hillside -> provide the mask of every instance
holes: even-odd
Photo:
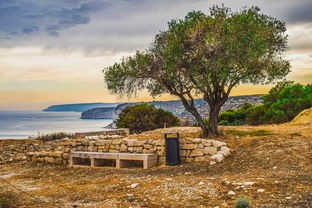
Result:
[[[173,113],[175,115],[182,119],[191,121],[191,122],[195,121],[193,116],[185,110],[185,109],[181,101],[177,100],[173,101],[160,101],[148,102],[148,104],[153,105],[157,108],[160,108]],[[256,105],[261,104],[263,101],[263,95],[248,95],[244,96],[235,96],[229,97],[229,98],[222,108],[221,111],[222,112],[230,108],[234,108],[234,109],[242,107],[245,102],[252,103],[250,104]],[[203,117],[208,117],[209,113],[209,107],[207,103],[202,99],[198,99],[194,101],[200,113]],[[122,103],[117,106],[115,110],[115,114],[118,115],[121,111],[125,107],[134,105],[139,103]]]
[[[93,108],[108,107],[114,107],[118,105],[115,103],[78,103],[76,104],[62,104],[49,106],[49,107],[43,110],[44,111],[51,111],[64,112],[68,111],[75,112],[83,112],[89,110]]]
[[[178,208],[182,207],[197,208],[233,207],[236,197],[245,197],[249,198],[253,207],[293,207],[307,208],[312,206],[312,191],[311,187],[312,157],[311,153],[312,145],[312,126],[299,123],[295,125],[289,123],[281,125],[226,127],[222,128],[225,136],[217,139],[227,143],[233,151],[233,155],[221,163],[213,166],[205,163],[191,163],[178,166],[162,166],[147,170],[137,169],[120,170],[110,169],[93,169],[79,168],[75,169],[56,165],[43,165],[24,163],[14,163],[9,165],[1,166],[0,176],[17,186],[28,194],[32,194],[49,203],[43,203],[24,194],[9,186],[2,186],[2,192],[11,193],[18,195],[19,207],[40,207],[53,208],[56,204],[61,207],[92,207],[96,208],[105,207],[147,207],[151,208],[166,207]],[[178,127],[147,132],[137,137],[149,137],[161,136],[163,131],[180,131]],[[190,133],[188,135],[188,128],[184,126],[181,130],[184,136],[197,135],[199,128],[189,127]],[[132,183],[137,185],[131,187]]]
[[[100,108],[93,108],[89,110],[85,111],[81,114],[81,119],[112,119],[113,116],[115,112],[115,107],[104,107]]]

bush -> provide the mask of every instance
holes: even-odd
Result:
[[[250,208],[251,206],[249,200],[246,198],[237,198],[235,202],[235,208]]]
[[[61,132],[57,133],[45,134],[42,134],[38,133],[38,136],[33,139],[35,139],[43,141],[52,141],[62,139],[66,137],[72,138],[73,136],[74,138],[74,134],[67,133]]]
[[[294,84],[281,89],[279,92],[278,98],[272,103],[268,102],[264,104],[268,107],[264,115],[265,117],[265,123],[282,123],[290,121],[303,110],[312,107],[312,85],[304,86],[300,84]],[[269,93],[268,97],[273,97]],[[270,100],[267,97],[266,100]]]
[[[255,125],[265,124],[280,123],[288,122],[295,118],[302,110],[312,107],[312,85],[308,85],[304,86],[300,84],[293,84],[295,82],[287,81],[280,82],[274,87],[269,91],[269,94],[264,96],[264,103],[261,105],[253,106],[247,103],[241,108],[236,110],[230,109],[220,114],[218,118],[219,120],[219,125],[240,125],[244,124]]]
[[[131,106],[124,108],[119,115],[118,119],[116,121],[116,126],[119,128],[129,128],[132,133],[139,133],[145,131],[161,128],[165,126],[168,127],[181,125],[179,119],[171,113],[163,110],[164,109],[158,109],[153,106],[146,104],[138,104],[140,105]]]
[[[237,110],[232,109],[228,109],[228,110],[219,114],[218,119],[219,122],[217,123],[220,125],[242,125],[246,123],[246,116],[249,110],[252,106],[250,103],[244,103],[242,108],[236,109]]]
[[[265,105],[261,104],[263,105],[252,106],[248,111],[246,117],[246,123],[250,125],[259,125],[263,123],[265,123],[265,117],[264,117],[266,110],[267,110]]]

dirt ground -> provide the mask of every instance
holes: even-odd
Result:
[[[17,195],[16,203],[18,207],[42,207],[46,208],[59,207],[110,207],[152,207],[185,207],[189,208],[196,207],[233,207],[236,197],[248,197],[253,207],[312,207],[312,129],[310,124],[284,124],[282,125],[275,125],[252,127],[248,126],[238,127],[225,127],[221,130],[226,134],[217,140],[225,141],[233,151],[232,155],[219,164],[212,166],[206,163],[183,164],[179,166],[163,166],[145,170],[137,168],[124,170],[106,169],[96,169],[70,168],[62,166],[25,163],[13,163],[8,165],[0,166],[0,176],[18,188],[26,192],[24,193],[19,191],[0,180],[0,192],[12,193]]]

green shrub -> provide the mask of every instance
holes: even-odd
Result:
[[[250,103],[244,103],[242,107],[243,108],[235,109],[237,110],[231,109],[229,109],[219,114],[218,119],[219,122],[217,123],[220,125],[242,125],[246,123],[246,116],[249,110],[252,106]]]
[[[62,139],[66,137],[72,138],[73,136],[74,138],[74,134],[61,132],[57,132],[59,133],[43,134],[38,133],[38,136],[33,139],[35,139],[43,141],[52,141]]]
[[[247,198],[237,198],[235,201],[235,208],[249,208],[251,207],[250,202]]]
[[[304,86],[300,84],[286,83],[284,88],[281,88],[279,84],[271,90],[269,94],[265,98],[265,102],[264,104],[267,108],[264,114],[264,123],[282,123],[290,121],[303,110],[312,107],[312,85],[308,85]],[[280,94],[272,96],[272,92],[276,92],[277,90]],[[280,89],[274,89],[278,87]]]
[[[203,118],[203,121],[206,127],[207,126],[208,128],[209,120],[208,118]],[[196,120],[193,124],[193,126],[194,126],[198,127],[199,125],[197,121]]]
[[[140,105],[131,106],[124,108],[119,115],[116,121],[116,126],[119,128],[129,128],[132,133],[139,133],[145,131],[151,130],[164,127],[164,126],[169,127],[181,125],[179,119],[171,113],[163,110],[164,109],[158,109],[153,106],[146,104],[138,104]]]
[[[300,84],[293,84],[295,82],[287,81],[280,82],[274,87],[269,91],[269,94],[264,96],[264,103],[260,105],[254,106],[248,104],[244,104],[242,108],[235,110],[231,109],[224,112],[219,115],[219,125],[240,125],[244,124],[255,125],[265,124],[280,123],[288,122],[290,121],[303,110],[312,107],[312,85],[308,85],[304,86]]]
[[[248,111],[246,115],[246,123],[250,125],[259,125],[265,123],[265,116],[264,116],[267,109],[265,105],[261,104],[263,105],[252,106]]]

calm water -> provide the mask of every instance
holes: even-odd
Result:
[[[110,124],[113,121],[110,119],[80,119],[80,113],[72,112],[53,112],[29,111],[25,112],[19,111],[0,111],[0,139],[7,138],[14,138],[18,139],[23,138],[27,138],[30,136],[37,136],[38,133],[43,134],[57,132],[66,132],[70,133],[90,131],[97,131],[102,130],[102,128]]]

